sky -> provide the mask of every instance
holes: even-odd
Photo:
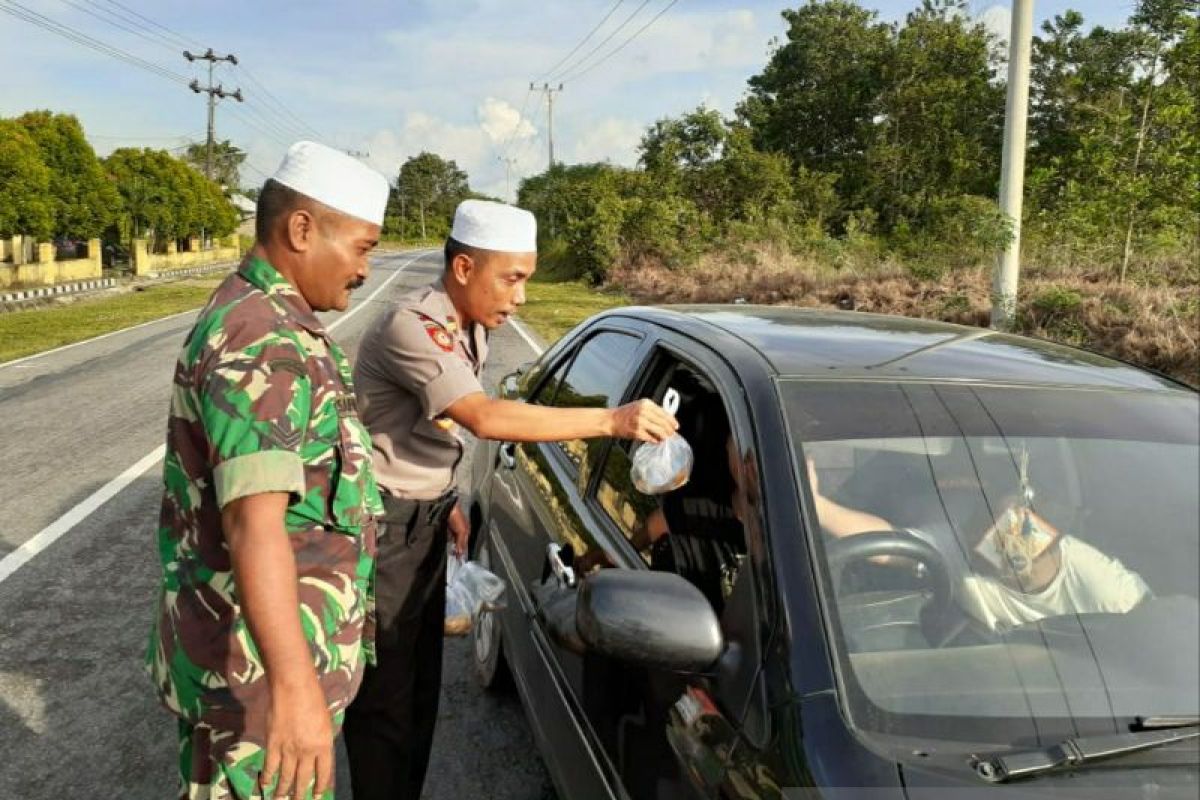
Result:
[[[194,78],[207,83],[207,63],[184,60],[182,46],[237,55],[238,66],[221,62],[213,78],[227,89],[241,88],[246,102],[223,99],[216,109],[217,139],[228,139],[249,153],[242,182],[254,186],[275,170],[288,143],[301,138],[317,139],[358,155],[394,180],[401,162],[425,149],[452,160],[469,173],[472,189],[511,200],[521,176],[539,173],[548,163],[546,94],[528,91],[531,81],[563,88],[553,94],[555,160],[567,163],[603,161],[633,166],[641,133],[658,118],[680,114],[703,104],[730,115],[744,93],[747,79],[764,68],[774,39],[786,31],[779,11],[802,4],[753,0],[441,0],[208,0],[0,0],[0,118],[41,107],[78,116],[99,155],[130,146],[179,149],[206,136],[206,100],[185,85]],[[1070,7],[1081,11],[1088,24],[1120,27],[1131,12],[1132,0],[1035,0],[1035,26]],[[107,56],[4,12],[13,10],[84,35],[165,70],[169,76]],[[1009,2],[970,0],[969,12],[1006,40],[1010,22]],[[901,21],[919,0],[862,0],[885,21]],[[604,25],[582,40],[609,13]]]

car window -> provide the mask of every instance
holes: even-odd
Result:
[[[566,372],[573,362],[575,352],[569,352],[562,357],[555,366],[553,372],[545,378],[537,388],[527,399],[529,403],[548,406],[553,404],[559,387]]]
[[[719,613],[732,589],[733,581],[745,551],[745,534],[734,508],[735,483],[731,473],[728,447],[731,437],[728,413],[712,384],[688,367],[679,366],[647,394],[658,401],[669,386],[683,398],[677,413],[681,435],[692,448],[694,465],[687,484],[660,496],[647,496],[636,489],[631,478],[632,454],[642,445],[625,443],[611,447],[606,456],[595,491],[595,503],[629,541],[651,569],[675,572],[698,586]]]
[[[563,408],[613,408],[619,403],[628,383],[635,356],[641,340],[633,335],[614,331],[602,331],[589,338],[580,348],[550,400],[542,404]],[[586,483],[588,464],[595,462],[592,457],[605,441],[602,437],[588,440],[579,439],[562,441],[555,445],[580,474],[582,481]]]

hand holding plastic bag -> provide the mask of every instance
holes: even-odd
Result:
[[[448,636],[462,636],[468,633],[481,612],[502,610],[507,605],[504,596],[505,582],[475,561],[462,561],[451,552],[448,556],[444,634]]]
[[[677,433],[662,442],[641,444],[633,454],[631,472],[631,477],[636,488],[642,493],[653,495],[666,493],[686,484],[692,471],[694,458],[692,449],[686,440]],[[678,392],[673,388],[668,390],[664,398],[663,408],[673,416],[678,409],[680,400]]]

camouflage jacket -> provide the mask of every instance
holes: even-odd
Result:
[[[146,659],[163,704],[183,719],[244,732],[252,739],[262,732],[269,698],[263,663],[240,608],[220,516],[221,507],[233,499],[257,493],[287,491],[291,496],[284,520],[296,559],[302,625],[329,708],[336,712],[351,701],[370,650],[373,623],[374,515],[383,512],[372,469],[370,440],[357,415],[348,361],[298,292],[264,260],[251,257],[214,292],[184,344],[175,369],[168,424],[158,545],[162,568],[158,613]]]

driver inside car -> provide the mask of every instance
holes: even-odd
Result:
[[[1032,508],[1020,502],[1020,494],[1010,494],[992,509],[979,499],[984,497],[981,486],[970,490],[974,501],[960,526],[971,570],[956,587],[956,599],[967,614],[993,631],[1001,631],[1049,617],[1090,613],[1127,613],[1150,595],[1150,589],[1139,575],[1084,541],[1060,531]],[[895,530],[895,526],[883,518],[836,503],[821,493],[817,468],[811,459],[805,460],[818,518],[823,530],[835,537]],[[892,557],[884,556],[872,560],[885,564]]]

